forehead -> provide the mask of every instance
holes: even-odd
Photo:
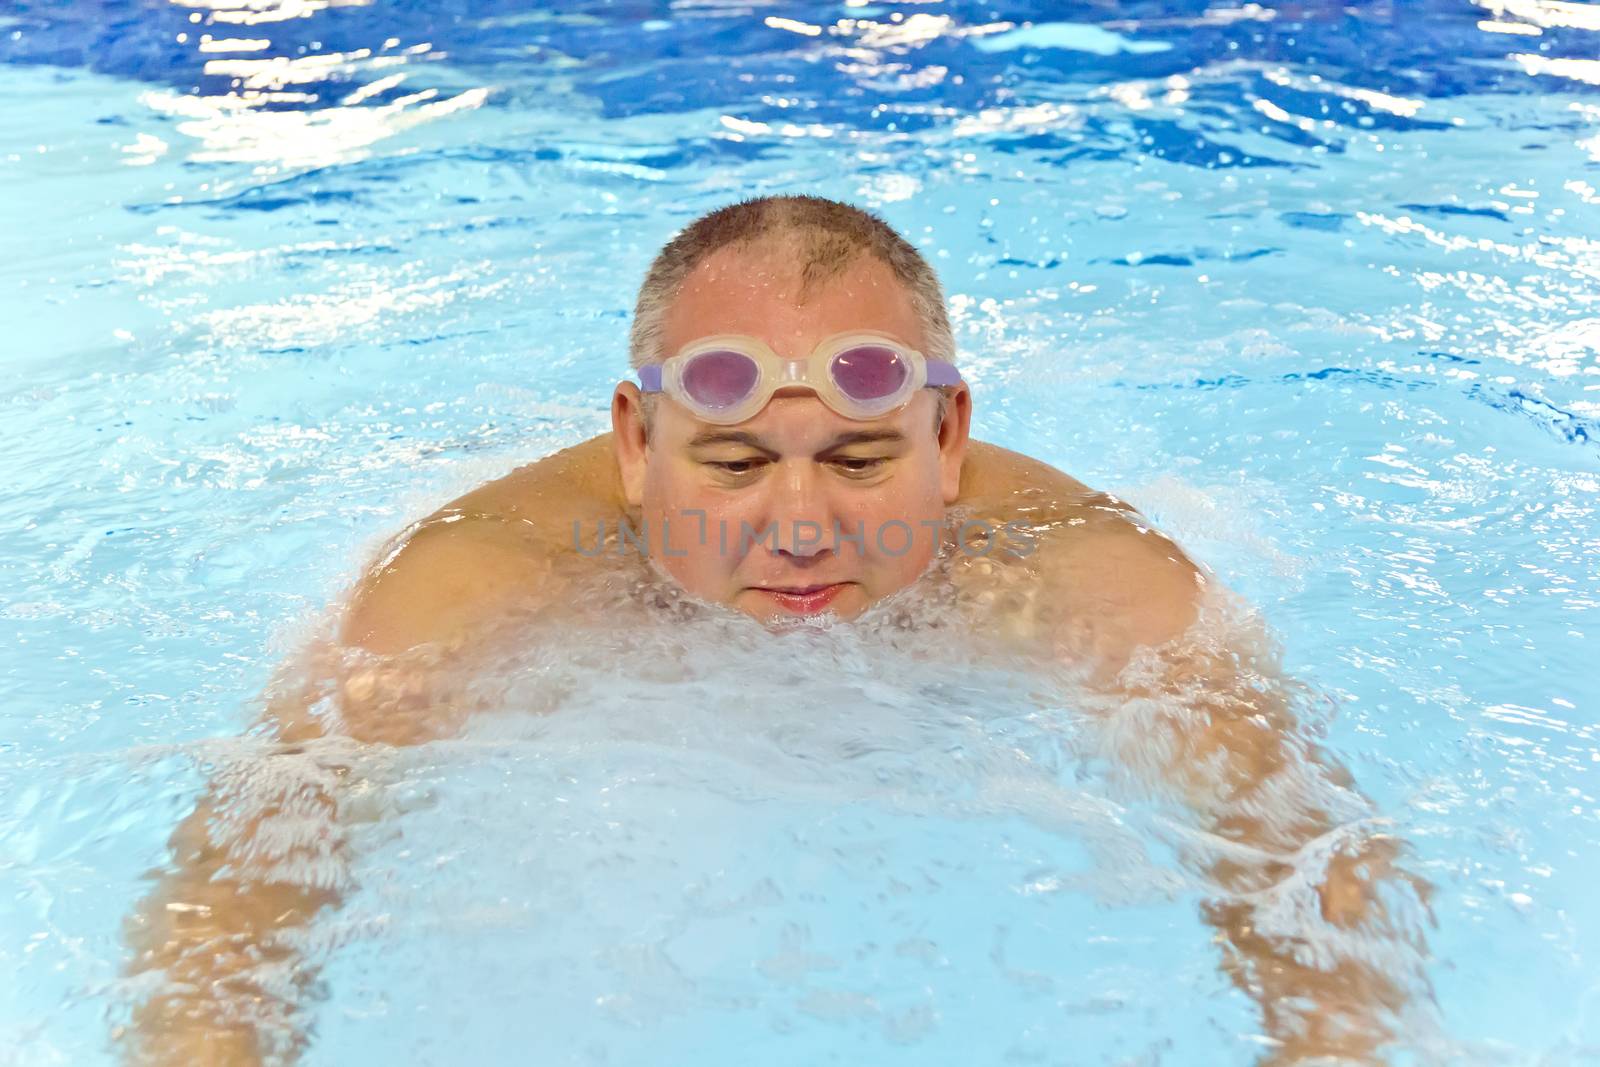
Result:
[[[918,431],[919,427],[932,425],[935,399],[924,389],[903,408],[869,420],[849,419],[831,410],[812,392],[783,390],[760,411],[745,422],[729,426],[705,423],[672,403],[657,415],[657,426],[664,429],[661,439],[686,447],[707,443],[707,439],[732,434],[746,435],[745,443],[778,451],[812,452],[845,436],[865,433],[885,435],[892,441],[910,441],[914,447],[925,442],[936,443],[935,435]]]
[[[663,321],[662,356],[669,356],[689,342],[711,334],[732,333],[758,337],[780,354],[792,357],[806,355],[823,338],[846,331],[869,331],[887,334],[919,350],[926,349],[922,328],[906,290],[888,267],[870,254],[859,254],[842,272],[804,293],[793,255],[774,250],[723,248],[707,257],[686,278]]]

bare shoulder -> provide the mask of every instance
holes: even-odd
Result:
[[[496,613],[535,594],[550,570],[550,560],[542,545],[493,517],[474,517],[447,524],[424,521],[395,543],[371,566],[352,593],[343,619],[341,642],[382,654],[401,652],[421,644],[454,644],[489,622]]]
[[[1078,525],[1055,526],[1047,535],[1041,551],[1044,579],[1080,619],[1075,631],[1092,633],[1094,646],[1108,668],[1119,670],[1139,647],[1161,645],[1181,635],[1196,619],[1206,579],[1203,573],[1173,541],[1151,527],[1133,509],[1124,509]]]
[[[553,586],[556,554],[570,547],[573,525],[619,513],[608,434],[538,460],[460,497],[412,526],[387,545],[357,584],[346,607],[341,630],[342,643],[390,655],[423,644],[451,645],[465,640],[513,608],[530,609],[559,596]]]
[[[979,512],[1034,507],[1044,504],[1075,506],[1099,495],[1079,481],[1035,458],[974,439],[969,444],[962,470],[958,503]]]
[[[1126,502],[1092,488],[1039,460],[988,444],[973,441],[963,468],[960,504],[991,523],[1017,522],[1032,532],[1031,570],[1057,606],[1058,645],[1098,661],[1103,675],[1115,674],[1140,647],[1160,645],[1180,635],[1194,622],[1205,583],[1204,575],[1176,544],[1158,531]]]
[[[451,502],[435,514],[493,515],[520,522],[536,536],[558,543],[570,542],[571,524],[601,517],[610,519],[624,510],[623,497],[610,433],[605,433],[532,462]]]

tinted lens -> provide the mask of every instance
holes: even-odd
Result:
[[[830,373],[835,384],[847,396],[858,401],[871,401],[891,396],[903,387],[911,373],[910,365],[893,350],[882,346],[865,345],[849,349],[835,356],[830,363]]]
[[[757,383],[759,371],[754,361],[742,353],[724,350],[715,350],[694,356],[684,369],[680,381],[687,395],[696,402],[709,408],[724,409],[731,407],[748,397]]]

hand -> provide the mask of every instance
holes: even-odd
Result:
[[[1428,905],[1432,887],[1425,880],[1395,865],[1402,847],[1397,839],[1384,835],[1376,835],[1365,839],[1358,853],[1338,852],[1329,861],[1326,877],[1319,889],[1322,917],[1332,925],[1347,929],[1370,920],[1383,921],[1389,918],[1377,890],[1377,886],[1402,880],[1411,887],[1425,909]]]

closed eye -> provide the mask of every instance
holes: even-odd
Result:
[[[834,464],[849,473],[854,474],[864,474],[874,472],[887,462],[887,459],[880,457],[872,458],[840,458],[833,460]]]
[[[707,461],[706,465],[728,475],[741,475],[750,473],[766,461],[759,459],[744,459],[731,461]]]

